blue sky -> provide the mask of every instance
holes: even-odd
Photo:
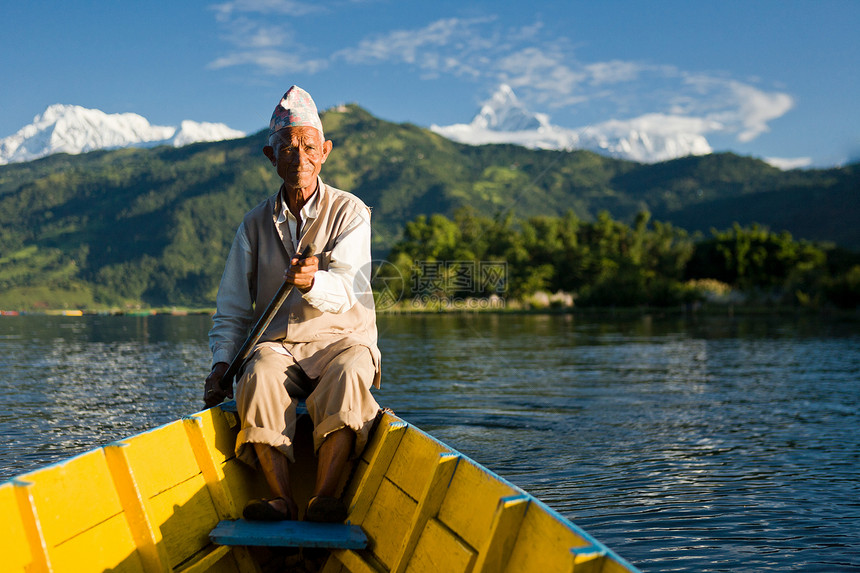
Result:
[[[500,83],[509,83],[529,110],[548,114],[555,125],[574,128],[605,121],[650,117],[657,121],[679,121],[702,132],[715,150],[756,156],[797,159],[811,166],[830,166],[860,160],[860,0],[630,1],[485,1],[322,0],[314,2],[265,0],[109,2],[4,0],[0,20],[0,79],[0,137],[11,135],[53,103],[75,104],[111,113],[136,112],[158,125],[178,125],[182,119],[223,123],[249,133],[263,128],[282,93],[294,83],[310,91],[321,109],[354,101],[383,119],[420,125],[467,123]]]

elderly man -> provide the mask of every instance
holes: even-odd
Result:
[[[347,516],[344,504],[334,496],[350,456],[362,451],[379,407],[370,392],[371,385],[379,387],[380,364],[373,298],[369,287],[370,251],[370,211],[358,197],[324,184],[319,174],[332,149],[332,142],[326,140],[315,103],[307,92],[294,85],[286,92],[271,117],[268,143],[262,150],[284,182],[278,192],[247,213],[234,238],[217,296],[217,308],[209,338],[214,364],[205,384],[205,404],[212,407],[233,393],[220,389],[220,380],[248,334],[284,281],[295,287],[262,336],[246,364],[234,392],[242,427],[236,442],[236,457],[262,470],[275,497],[250,502],[243,512],[246,519],[267,520],[298,519],[299,511],[291,493],[288,461],[292,461],[297,402],[304,398],[314,426],[313,440],[318,459],[317,481],[304,518],[313,521],[342,521]],[[304,260],[298,255],[311,243],[317,250]]]

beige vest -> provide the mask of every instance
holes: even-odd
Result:
[[[361,345],[370,349],[376,366],[375,385],[379,387],[380,355],[377,345],[377,331],[372,293],[357,293],[358,301],[346,312],[337,314],[319,311],[302,298],[302,293],[294,288],[260,339],[261,343],[283,343],[310,377],[317,377],[334,356],[350,346]],[[283,275],[295,253],[291,237],[283,236],[276,222],[281,209],[280,192],[258,205],[245,216],[244,223],[255,259],[250,284],[251,294],[255,304],[253,323],[257,322],[283,282]],[[313,241],[320,271],[328,270],[335,241],[363,211],[369,216],[369,209],[356,196],[326,185],[320,180],[320,185],[316,216],[302,232],[299,248],[300,252]]]

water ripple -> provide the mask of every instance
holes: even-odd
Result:
[[[585,319],[569,316],[443,316],[380,317],[380,342],[386,367],[379,402],[535,495],[645,571],[860,571],[860,339],[855,325],[795,319]],[[199,408],[199,388],[208,368],[207,317],[20,317],[0,320],[0,479],[169,421]]]

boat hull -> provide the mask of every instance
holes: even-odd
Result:
[[[0,485],[0,512],[7,527],[0,546],[4,559],[4,571],[212,571],[237,572],[269,570],[272,560],[284,557],[268,548],[217,545],[209,535],[220,522],[238,519],[247,500],[268,494],[262,475],[239,461],[233,452],[239,422],[227,406],[208,409],[183,419],[16,478]],[[371,440],[342,485],[351,524],[360,526],[369,541],[365,549],[336,548],[321,554],[316,550],[314,563],[324,572],[425,571],[463,572],[636,571],[634,567],[529,494],[389,412],[381,413]],[[308,429],[300,427],[291,481],[300,507],[305,505],[314,483],[315,465]]]

